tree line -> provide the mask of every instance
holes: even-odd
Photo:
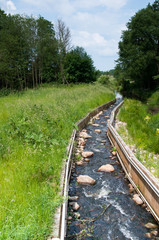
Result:
[[[36,19],[33,17],[17,15],[7,15],[4,11],[0,9],[0,88],[13,89],[21,90],[32,87],[36,87],[42,83],[57,82],[65,84],[72,82],[93,82],[96,78],[96,71],[91,58],[82,47],[77,47],[73,48],[71,45],[71,35],[69,29],[62,20],[57,20],[56,32],[54,25],[49,21],[40,16]]]
[[[131,97],[141,98],[155,89],[159,87],[159,0],[156,0],[152,5],[148,4],[146,8],[142,9],[135,14],[130,20],[127,24],[127,30],[123,31],[119,45],[119,56],[115,70],[115,75],[118,80],[118,86],[120,91],[124,96]]]

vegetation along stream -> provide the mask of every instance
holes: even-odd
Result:
[[[146,206],[143,202],[138,204],[132,199],[135,193],[129,183],[115,154],[115,149],[113,149],[106,135],[107,125],[107,121],[109,118],[112,110],[121,100],[120,98],[116,103],[108,109],[104,111],[98,116],[94,118],[92,123],[88,125],[87,129],[79,133],[78,144],[75,156],[76,164],[73,165],[69,189],[68,216],[67,236],[66,239],[72,239],[121,240],[136,240],[159,239],[157,224],[151,214],[146,210]],[[80,174],[81,175],[89,176],[95,180],[95,184],[91,185],[85,185],[78,183]],[[88,158],[81,158],[79,154],[79,145],[85,145],[83,152],[93,152],[93,156]],[[114,169],[109,172],[105,172],[99,171],[100,166],[110,164]],[[81,137],[83,133],[83,136],[87,134],[92,137],[84,141]]]

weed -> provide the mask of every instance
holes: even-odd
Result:
[[[113,152],[116,152],[117,150],[114,146],[112,149]]]
[[[80,161],[81,159],[81,155],[79,154],[80,155],[76,155],[76,161]]]

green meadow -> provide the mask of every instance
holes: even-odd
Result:
[[[126,129],[124,125],[120,127],[119,132],[125,140],[127,144],[134,145],[136,149],[136,157],[159,179],[159,91],[156,91],[148,100],[146,104],[143,103],[137,100],[129,99],[125,99],[124,104],[121,109],[118,116],[119,120],[126,123]]]
[[[0,197],[0,240],[9,240],[13,239],[20,240],[29,240],[33,239],[40,240],[46,240],[51,231],[53,222],[53,216],[57,207],[63,200],[59,193],[59,188],[61,169],[63,163],[66,156],[66,148],[73,129],[76,122],[96,107],[113,99],[115,95],[108,89],[100,84],[84,85],[76,86],[47,86],[32,90],[25,91],[20,94],[10,94],[9,96],[0,98]]]

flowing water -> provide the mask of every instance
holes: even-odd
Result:
[[[155,223],[155,221],[151,214],[143,207],[136,204],[132,199],[132,194],[129,193],[128,181],[116,156],[114,158],[111,153],[112,148],[106,135],[107,125],[107,118],[104,116],[110,116],[112,110],[121,100],[120,98],[116,103],[108,109],[104,111],[99,120],[95,120],[94,123],[98,123],[101,126],[97,127],[90,125],[86,128],[88,134],[93,137],[87,140],[84,151],[92,151],[94,154],[90,161],[83,166],[77,166],[73,169],[69,187],[69,196],[77,196],[79,197],[77,201],[80,206],[78,211],[80,214],[80,218],[75,217],[71,205],[68,206],[68,216],[72,216],[72,220],[68,220],[67,235],[66,239],[80,239],[109,240],[143,240],[150,239],[145,234],[154,230],[155,229],[147,229],[144,225],[149,222]],[[88,175],[96,180],[96,184],[92,186],[84,186],[77,184],[76,179],[78,175]],[[113,164],[115,171],[111,173],[97,172],[99,167],[106,164]],[[101,133],[95,133],[94,129],[101,129]],[[152,239],[159,239],[158,235],[151,238]],[[104,143],[101,141],[103,140],[107,141]]]

